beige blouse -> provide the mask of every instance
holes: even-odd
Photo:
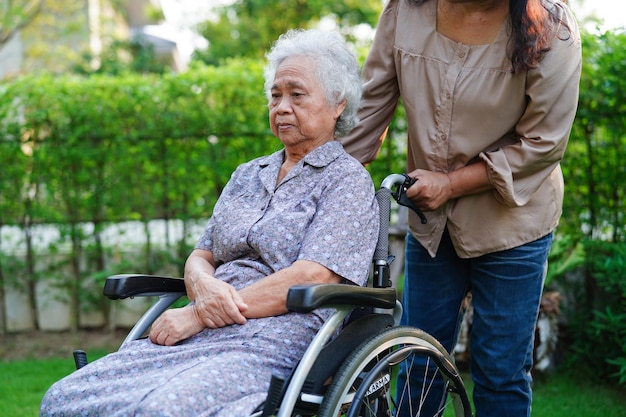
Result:
[[[434,256],[447,225],[458,256],[468,258],[515,247],[546,235],[556,227],[562,211],[563,180],[559,162],[564,154],[577,106],[581,60],[581,44],[576,21],[567,6],[556,0],[547,0],[571,32],[561,25],[549,52],[542,58],[539,67],[526,73],[512,74],[507,51],[510,29],[508,18],[492,44],[474,46],[455,42],[436,32],[437,0],[431,0],[417,7],[406,0],[389,0],[379,20],[373,45],[363,70],[365,91],[357,127],[342,141],[347,151],[363,163],[368,163],[376,158],[400,95],[406,109],[409,135],[407,173],[417,168],[440,172],[449,172],[479,160],[486,161],[492,190],[452,200],[436,211],[427,213],[428,223],[423,226],[415,214],[409,214],[410,233]]]

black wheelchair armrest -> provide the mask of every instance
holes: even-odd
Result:
[[[287,306],[288,310],[302,313],[306,313],[322,307],[350,306],[359,307],[357,306],[387,309],[395,308],[396,300],[396,290],[393,288],[380,288],[362,287],[344,284],[319,284],[317,285],[300,285],[292,286],[289,290],[287,298]]]
[[[104,295],[113,300],[122,299],[135,296],[157,296],[167,294],[179,293],[183,295],[186,294],[186,290],[183,278],[163,277],[150,275],[132,274],[119,274],[107,277],[103,291]]]

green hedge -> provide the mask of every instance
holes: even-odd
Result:
[[[241,162],[271,151],[280,145],[268,129],[266,103],[262,89],[261,68],[259,63],[234,61],[227,66],[202,68],[185,74],[164,76],[130,75],[123,77],[96,76],[88,78],[73,76],[26,77],[0,88],[0,164],[3,168],[0,173],[0,207],[3,223],[20,225],[26,211],[35,223],[103,221],[152,218],[188,218],[208,216],[215,198],[236,166]]]
[[[569,329],[573,342],[571,359],[577,362],[593,365],[595,378],[602,381],[612,380],[626,388],[626,281],[624,277],[626,269],[626,243],[613,243],[596,240],[584,240],[581,246],[585,253],[584,272],[585,276],[582,282],[569,282],[570,287],[576,295],[576,300],[570,307],[574,307],[569,313],[572,319]]]
[[[253,61],[232,61],[221,67],[203,67],[176,76],[128,75],[121,77],[38,76],[22,78],[10,84],[0,85],[0,232],[4,226],[17,226],[23,233],[26,251],[24,264],[15,261],[14,253],[0,254],[0,291],[9,285],[27,289],[33,313],[37,310],[36,283],[44,275],[51,280],[50,271],[59,270],[54,285],[67,291],[72,306],[73,328],[78,325],[85,284],[89,276],[117,272],[111,265],[101,234],[108,224],[132,220],[147,222],[153,219],[180,219],[186,225],[190,219],[207,219],[217,197],[237,164],[282,147],[268,128],[266,99],[264,95],[261,63]],[[39,224],[55,224],[61,237],[46,252],[62,247],[70,254],[56,265],[39,266],[32,228]],[[175,265],[180,268],[188,250],[184,237],[180,242],[166,242]],[[152,272],[153,247],[146,227],[147,240],[144,272]]]

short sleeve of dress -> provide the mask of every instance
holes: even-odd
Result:
[[[367,281],[369,268],[378,236],[378,204],[374,197],[373,185],[368,173],[359,165],[348,181],[337,181],[326,188],[323,197],[320,201],[317,211],[308,228],[302,244],[298,259],[313,261],[323,265],[344,278],[358,285],[364,285]]]

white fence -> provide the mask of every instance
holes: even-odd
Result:
[[[37,317],[41,330],[59,331],[69,329],[70,325],[70,308],[67,299],[67,292],[54,287],[52,281],[44,276],[37,282],[36,293],[38,308]],[[126,256],[141,257],[141,250],[147,242],[142,222],[127,222],[111,225],[102,234],[104,247],[114,248],[117,253],[123,252]],[[31,313],[26,292],[8,284],[5,288],[5,314],[8,332],[16,332],[32,330],[35,321]],[[69,253],[69,244],[61,244],[56,254],[51,254],[49,248],[60,241],[59,229],[55,226],[40,225],[32,228],[34,252],[37,256],[36,267],[40,275],[46,275],[46,266]],[[118,327],[131,327],[154,299],[140,298],[112,301],[109,323]],[[162,221],[158,220],[148,223],[151,245],[162,248],[167,240],[174,242],[181,240],[184,229],[181,221]],[[0,253],[15,260],[25,262],[26,246],[22,231],[18,227],[4,227],[0,229],[1,239]],[[102,327],[107,321],[102,312],[98,311],[81,312],[79,327]],[[207,221],[198,221],[189,227],[187,240],[192,245],[201,234]],[[82,231],[88,236],[92,231],[93,225],[85,224]],[[123,272],[132,273],[145,273],[146,271],[135,270]]]

